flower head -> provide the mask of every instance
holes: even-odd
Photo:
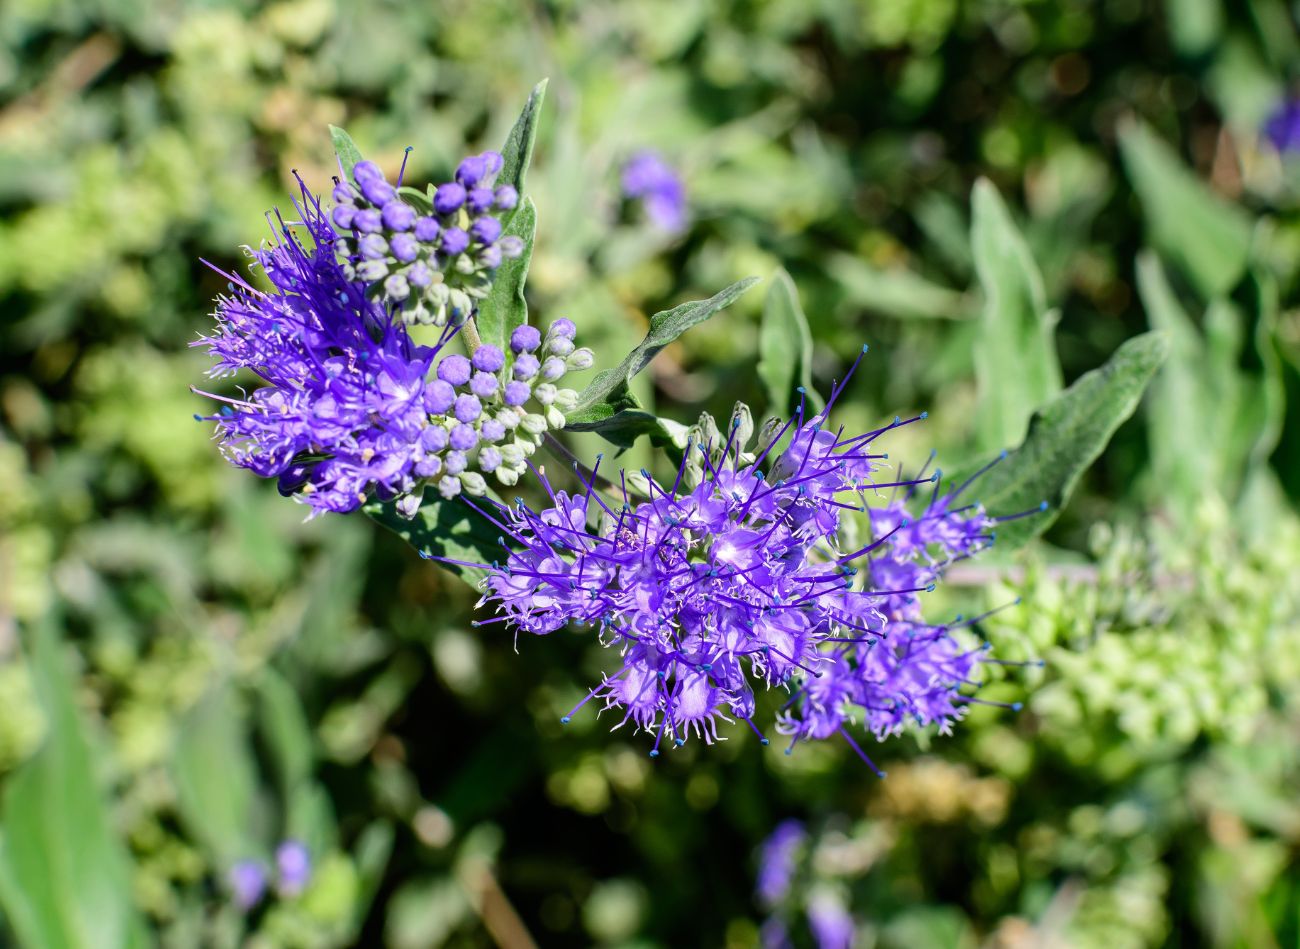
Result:
[[[236,906],[241,910],[246,911],[253,908],[262,900],[267,888],[267,875],[261,864],[254,860],[239,860],[230,867],[227,880]]]
[[[963,714],[979,652],[961,649],[949,627],[922,623],[919,595],[932,588],[946,566],[992,543],[991,522],[980,505],[954,505],[963,487],[939,499],[938,474],[905,479],[884,472],[884,455],[872,451],[876,438],[921,416],[852,437],[828,428],[826,414],[805,421],[802,412],[753,457],[736,442],[737,421],[716,462],[711,446],[699,446],[707,476],[691,489],[683,484],[686,458],[670,488],[641,471],[644,500],[624,494],[611,506],[596,489],[597,474],[578,495],[550,489],[552,506],[534,512],[520,500],[491,514],[518,546],[486,579],[483,603],[492,603],[513,626],[542,636],[571,623],[592,627],[620,661],[577,707],[595,698],[635,727],[654,733],[653,757],[666,736],[678,746],[694,735],[712,744],[721,724],[741,717],[754,729],[755,685],[788,689],[791,695],[777,728],[795,741],[842,735],[866,759],[847,728],[860,718],[879,739],[897,731],[909,720],[946,727]],[[840,523],[849,511],[873,512],[872,503],[892,514],[894,527],[877,531],[871,542],[845,550]],[[903,500],[889,501],[884,493],[926,485],[936,492],[915,522],[899,516]],[[791,438],[767,469],[763,464],[788,431]]]
[[[297,896],[308,884],[312,871],[311,855],[305,844],[297,840],[286,840],[276,848],[275,859],[278,877],[278,890],[282,896]]]
[[[626,197],[640,201],[652,223],[661,230],[671,233],[682,231],[687,223],[687,201],[684,183],[676,171],[654,151],[642,151],[634,155],[624,166],[622,176],[623,193]]]
[[[295,206],[298,223],[282,226],[273,245],[248,252],[273,285],[265,292],[228,273],[229,293],[218,299],[215,331],[195,342],[213,357],[212,377],[249,372],[261,385],[239,398],[210,396],[224,403],[219,414],[195,417],[215,422],[224,452],[233,463],[278,480],[281,491],[312,507],[312,513],[352,511],[370,498],[398,499],[401,512],[413,516],[425,485],[433,484],[444,497],[486,492],[485,473],[506,485],[515,483],[545,431],[564,426],[564,411],[576,401],[576,393],[539,380],[531,369],[523,382],[505,384],[518,369],[498,347],[482,346],[471,359],[448,350],[460,327],[446,325],[431,346],[414,341],[401,312],[378,295],[338,251],[342,241],[319,201],[304,185]],[[546,345],[540,352],[549,361],[559,358],[559,375],[581,362],[578,349],[561,359]]]
[[[336,204],[329,218],[340,235],[337,244],[350,279],[359,281],[393,308],[404,321],[442,325],[467,319],[490,288],[492,274],[504,259],[519,257],[525,247],[517,236],[504,236],[500,215],[515,208],[519,196],[510,184],[492,190],[491,183],[504,164],[496,151],[463,159],[456,172],[456,180],[431,188],[426,196],[413,189],[391,185],[374,162],[359,161],[352,170],[353,183],[339,182],[331,193]]]

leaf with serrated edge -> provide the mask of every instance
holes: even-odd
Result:
[[[362,160],[362,155],[352,139],[344,129],[330,124],[329,129],[334,149],[341,163],[347,177],[351,178],[355,165]]]
[[[650,329],[642,343],[632,350],[616,368],[602,371],[580,395],[577,404],[567,417],[586,421],[592,410],[601,403],[617,403],[627,399],[626,389],[631,380],[648,365],[661,350],[692,327],[706,320],[733,302],[743,293],[757,282],[758,278],[750,277],[736,283],[707,300],[684,303],[670,310],[655,314],[650,321]]]
[[[1133,414],[1151,378],[1168,354],[1169,340],[1162,332],[1150,332],[1126,341],[1104,366],[1087,373],[1032,416],[1024,442],[968,488],[962,499],[981,502],[992,516],[1010,515],[1032,510],[1046,500],[1048,510],[997,525],[997,547],[1015,549],[1043,532],[1053,522],[1069,498],[1081,474],[1097,459],[1117,428]],[[946,478],[950,486],[960,485],[984,464],[972,462]]]
[[[797,385],[803,387],[815,410],[820,408],[820,400],[812,390],[811,378],[812,338],[793,280],[784,269],[778,269],[774,275],[765,300],[759,336],[759,360],[756,371],[764,385],[770,414],[784,417],[789,412]]]
[[[504,261],[495,273],[489,293],[479,304],[475,322],[482,342],[492,344],[504,350],[514,329],[526,323],[528,314],[525,296],[525,288],[536,231],[536,209],[530,198],[525,198],[519,213],[511,221],[504,234],[519,236],[524,242],[524,252],[517,258]]]

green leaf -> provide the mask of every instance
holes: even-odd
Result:
[[[59,634],[53,622],[46,620],[33,630],[30,659],[34,685],[48,723],[47,739],[39,751],[7,779],[0,822],[0,901],[8,924],[22,945],[42,949],[110,949],[147,945],[141,921],[134,910],[127,853],[111,823],[110,811],[102,795],[70,681],[62,662]]]
[[[407,520],[397,510],[394,502],[372,502],[363,508],[364,513],[399,536],[426,558],[441,557],[472,564],[491,564],[504,558],[505,550],[499,541],[504,532],[476,510],[462,497],[450,501],[426,499],[413,519]],[[480,567],[438,562],[441,566],[477,589],[481,580],[489,576],[489,570]],[[473,503],[483,507],[483,499],[475,499]]]
[[[334,149],[341,163],[346,176],[351,178],[355,165],[363,159],[360,151],[346,131],[339,127],[330,124],[329,129]]]
[[[1222,471],[1205,471],[1204,464],[1218,465],[1219,455],[1208,457],[1204,451],[1207,433],[1201,426],[1209,421],[1205,413],[1217,410],[1202,385],[1206,362],[1205,344],[1191,319],[1179,303],[1155,254],[1144,250],[1138,257],[1136,266],[1137,288],[1151,327],[1164,333],[1169,343],[1169,355],[1162,370],[1153,381],[1146,417],[1152,459],[1153,491],[1184,510],[1198,498],[1205,482],[1216,482]],[[1186,424],[1189,417],[1199,420],[1197,425]]]
[[[1247,266],[1252,240],[1252,221],[1245,212],[1221,198],[1187,170],[1172,150],[1144,125],[1133,121],[1120,130],[1121,153],[1130,180],[1143,205],[1150,243],[1192,283],[1205,300],[1227,294],[1240,280]]]
[[[810,399],[816,399],[811,380],[812,340],[807,320],[799,301],[796,287],[785,269],[777,269],[765,300],[759,336],[759,359],[757,371],[766,391],[769,414],[783,417],[788,413],[797,386],[802,387]]]
[[[878,268],[853,255],[841,253],[829,257],[828,269],[847,300],[857,306],[888,316],[906,319],[965,319],[972,315],[972,306],[967,296],[932,282],[909,270],[899,268],[887,269]]]
[[[259,855],[263,850],[253,832],[254,799],[256,784],[255,769],[243,716],[235,701],[233,688],[227,681],[218,684],[186,714],[180,726],[172,759],[172,772],[176,786],[178,810],[190,832],[223,864]]]
[[[610,418],[620,410],[641,408],[628,390],[629,382],[647,366],[660,351],[692,327],[706,320],[731,303],[757,282],[757,278],[751,277],[734,284],[707,300],[690,302],[656,314],[651,318],[649,331],[643,341],[628,354],[616,368],[602,371],[580,395],[577,405],[567,416],[576,430],[590,430],[580,426]]]
[[[1032,416],[1024,443],[984,474],[968,489],[970,500],[979,500],[994,517],[1031,511],[1045,500],[1049,504],[1046,511],[999,524],[997,531],[997,547],[1016,549],[1044,531],[1058,517],[1081,475],[1101,453],[1117,428],[1134,412],[1151,377],[1169,353],[1169,340],[1163,332],[1150,332],[1126,341],[1106,364],[1081,376],[1075,383]],[[976,462],[949,476],[950,484],[959,485],[983,465]]]
[[[394,844],[395,832],[391,823],[378,819],[365,827],[357,839],[354,850],[354,858],[358,875],[358,892],[352,908],[354,931],[359,931],[382,882]]]
[[[1264,370],[1260,373],[1247,372],[1240,363],[1247,343],[1247,314],[1227,300],[1212,301],[1204,316],[1204,335],[1178,302],[1157,257],[1148,250],[1139,255],[1137,266],[1138,290],[1152,327],[1167,332],[1171,343],[1170,358],[1152,384],[1148,416],[1148,433],[1152,456],[1151,486],[1161,503],[1187,514],[1211,486],[1231,498],[1245,481],[1248,467],[1265,465],[1279,437],[1285,400],[1273,338],[1277,310],[1276,289],[1270,276],[1259,274],[1252,283],[1259,311],[1255,326],[1254,348]],[[1195,425],[1186,424],[1189,417],[1197,420]],[[1206,445],[1218,446],[1207,454]]]
[[[259,704],[258,728],[264,739],[281,785],[282,791],[286,796],[299,785],[311,779],[314,768],[314,738],[306,715],[295,691],[286,679],[270,666],[264,666],[259,674],[257,684]]]
[[[544,100],[548,80],[544,79],[534,87],[522,112],[511,129],[502,150],[503,166],[497,180],[499,184],[509,184],[515,187],[520,195],[524,195],[526,173],[531,161],[538,129],[541,108]]]
[[[525,296],[525,288],[536,232],[536,210],[531,198],[525,198],[519,212],[511,220],[504,233],[522,238],[524,242],[524,250],[520,257],[504,261],[495,273],[489,293],[479,304],[475,321],[482,342],[492,344],[504,350],[513,330],[527,322],[528,311]]]
[[[643,435],[649,437],[652,443],[662,447],[670,445],[679,449],[685,449],[689,427],[668,419],[661,418],[639,407],[626,408],[616,411],[607,403],[601,403],[584,420],[566,421],[566,430],[578,432],[594,432],[621,449],[631,448],[637,439]],[[638,406],[634,396],[628,393],[628,405]]]
[[[1042,278],[1027,246],[996,189],[985,178],[977,182],[973,191],[971,240],[975,266],[984,299],[974,356],[979,391],[978,424],[979,445],[985,449],[1007,446],[1023,436],[1031,407],[1045,403],[1061,390],[1060,370],[1052,338],[1057,315],[1047,308]]]

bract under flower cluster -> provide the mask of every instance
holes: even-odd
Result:
[[[879,738],[898,731],[909,720],[945,727],[962,716],[979,654],[959,647],[950,628],[922,623],[918,594],[932,588],[945,566],[992,543],[991,522],[980,505],[954,507],[957,492],[932,499],[921,516],[907,520],[901,499],[891,501],[882,493],[938,482],[938,475],[897,481],[881,474],[886,456],[871,452],[875,439],[911,419],[853,437],[827,429],[825,414],[787,424],[792,436],[766,473],[762,464],[782,438],[775,439],[748,465],[727,463],[740,449],[729,440],[718,465],[706,460],[706,477],[695,488],[683,488],[684,462],[672,487],[661,486],[643,471],[650,497],[611,506],[590,483],[584,493],[551,492],[553,506],[534,512],[520,501],[492,512],[519,547],[492,569],[482,602],[496,605],[503,620],[535,634],[546,634],[571,623],[591,626],[622,661],[582,702],[596,699],[654,736],[654,756],[666,736],[680,746],[693,734],[711,744],[729,715],[746,720],[756,732],[754,684],[789,689],[791,697],[777,724],[793,741],[842,734],[857,748],[845,726],[859,719]],[[852,510],[868,512],[875,539],[847,552],[841,545],[842,518]],[[712,446],[698,447],[707,460]]]
[[[340,255],[340,238],[318,200],[304,187],[295,205],[300,221],[282,226],[272,246],[248,252],[274,286],[267,293],[228,273],[229,293],[218,300],[215,332],[195,342],[217,360],[209,375],[224,376],[247,370],[265,384],[239,399],[226,399],[220,414],[198,418],[216,421],[225,452],[233,463],[278,480],[281,491],[311,506],[312,513],[352,511],[372,497],[399,500],[399,510],[411,517],[418,508],[424,485],[433,484],[443,496],[486,493],[485,473],[506,485],[515,483],[546,431],[564,426],[563,409],[575,401],[576,393],[555,385],[567,371],[591,366],[591,351],[574,348],[572,321],[556,320],[544,341],[536,329],[521,326],[512,337],[509,354],[494,346],[479,347],[472,357],[445,352],[458,329],[447,325],[432,345],[418,345],[393,307],[373,296]]]

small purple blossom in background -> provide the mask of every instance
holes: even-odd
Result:
[[[1300,151],[1300,99],[1288,98],[1280,103],[1266,121],[1263,128],[1264,134],[1278,151],[1285,154]]]
[[[351,511],[373,498],[398,501],[399,512],[414,516],[426,484],[433,484],[443,497],[487,492],[486,473],[505,486],[516,483],[546,431],[564,427],[564,412],[576,402],[577,392],[553,384],[569,369],[592,365],[590,350],[572,348],[573,322],[558,319],[545,339],[525,349],[515,348],[513,364],[497,346],[480,347],[473,366],[465,356],[445,352],[460,328],[447,324],[431,346],[416,344],[404,322],[354,274],[336,252],[339,239],[318,199],[302,184],[295,227],[283,225],[272,246],[248,252],[273,286],[262,292],[234,274],[225,274],[230,292],[217,300],[215,332],[194,342],[216,360],[208,375],[221,378],[248,371],[261,385],[237,399],[198,391],[225,404],[217,415],[195,417],[216,423],[223,450],[232,463],[278,481],[281,492],[310,506],[313,514]],[[545,380],[535,378],[540,364],[535,349],[550,368]]]
[[[286,840],[280,844],[275,853],[275,859],[277,871],[277,888],[280,895],[288,897],[296,896],[304,890],[310,880],[312,869],[310,853],[303,842],[295,840]]]
[[[855,925],[852,917],[839,896],[825,889],[817,889],[809,896],[805,909],[810,930],[819,949],[852,949],[855,936]]]
[[[675,169],[669,165],[655,152],[647,150],[636,153],[624,166],[622,174],[623,193],[628,198],[640,201],[648,217],[655,226],[664,231],[674,233],[682,231],[687,223],[688,206],[684,183]]]
[[[692,489],[684,485],[690,445],[672,486],[658,484],[644,469],[640,474],[647,498],[638,501],[626,492],[610,506],[597,489],[597,470],[579,495],[555,490],[542,478],[553,505],[535,512],[522,502],[480,508],[517,546],[503,564],[466,564],[490,570],[481,604],[491,603],[515,627],[542,636],[572,623],[590,628],[622,661],[561,720],[566,722],[592,699],[623,713],[615,728],[627,723],[654,734],[653,757],[666,736],[678,747],[693,735],[714,742],[719,724],[740,717],[767,744],[753,717],[757,707],[752,682],[791,692],[776,727],[796,742],[840,735],[878,773],[849,730],[859,721],[881,741],[910,721],[947,731],[974,699],[959,690],[970,685],[983,650],[963,648],[951,632],[966,623],[935,627],[921,622],[918,594],[932,589],[946,567],[992,544],[994,523],[979,504],[954,505],[974,479],[940,498],[939,476],[879,477],[886,455],[871,450],[877,438],[925,414],[855,436],[828,428],[828,414],[847,379],[832,394],[825,412],[805,421],[802,410],[745,465],[735,422],[715,465],[712,446],[699,446],[707,475]],[[853,509],[871,513],[875,539],[846,551],[839,540],[842,516]],[[921,484],[934,487],[928,503],[914,521],[906,518],[903,505]],[[765,471],[763,463],[788,431],[790,442]],[[907,494],[871,507],[872,501],[901,488]]]
[[[267,888],[267,875],[261,864],[253,860],[240,860],[231,866],[228,875],[228,883],[236,906],[242,911],[250,910],[262,900]]]
[[[805,845],[808,836],[804,824],[798,820],[788,819],[778,824],[761,846],[755,889],[760,901],[768,908],[774,908],[788,895],[794,881],[800,849]]]

